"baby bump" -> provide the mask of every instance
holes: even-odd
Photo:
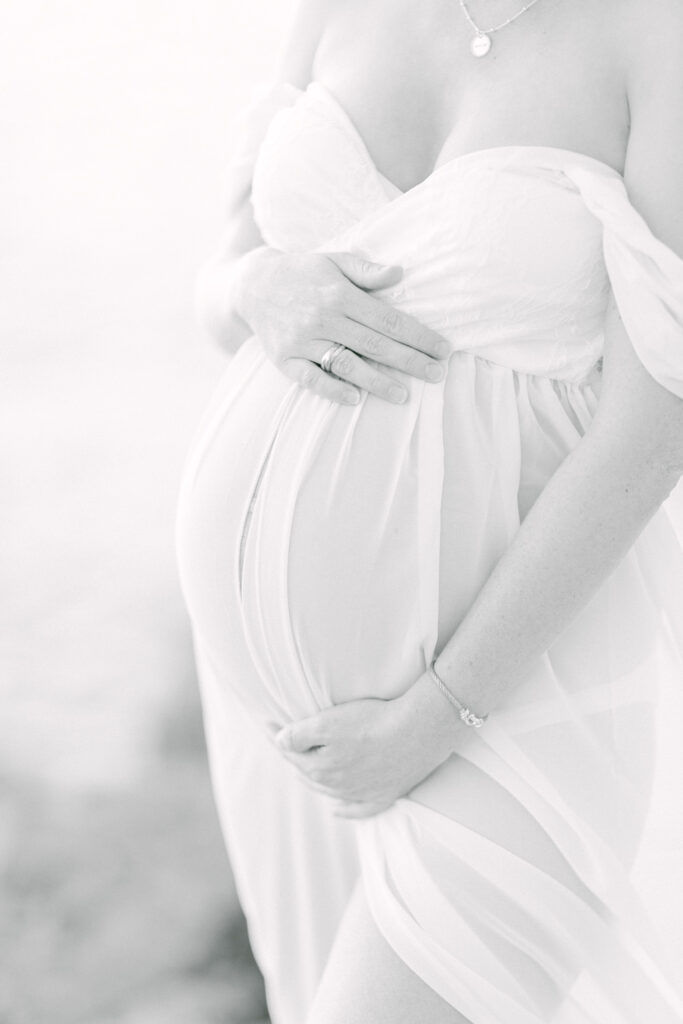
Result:
[[[191,617],[216,662],[230,661],[230,637],[244,636],[264,689],[264,699],[291,717],[314,712],[315,708],[362,696],[391,696],[406,688],[423,669],[423,648],[434,643],[438,593],[438,533],[441,487],[441,404],[425,410],[422,385],[416,381],[408,404],[399,408],[366,396],[357,408],[339,407],[292,384],[265,359],[256,343],[249,342],[234,360],[201,425],[184,473],[178,519],[178,549],[182,584]],[[431,447],[431,459],[424,458],[426,444]]]
[[[355,697],[398,695],[421,674],[436,645],[446,642],[518,526],[519,454],[511,425],[517,420],[513,374],[462,353],[453,358],[443,386],[409,380],[409,401],[400,407],[366,395],[357,407],[338,406],[290,383],[266,358],[254,338],[239,351],[206,414],[184,476],[179,519],[181,577],[191,616],[218,664],[229,664],[231,643],[237,635],[247,644],[269,707],[294,718]]]
[[[247,685],[249,660],[244,644],[238,582],[240,531],[272,433],[280,405],[287,394],[289,382],[270,365],[253,338],[241,348],[221,380],[200,423],[186,460],[179,495],[176,529],[177,558],[182,589],[194,631],[201,644],[202,656],[208,660],[221,683],[239,688],[242,681]],[[272,712],[264,695],[261,709],[253,693],[241,694],[251,707],[264,713]]]

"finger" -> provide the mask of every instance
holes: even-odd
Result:
[[[361,398],[360,392],[354,387],[341,380],[336,379],[309,360],[298,358],[288,358],[282,364],[280,368],[291,380],[323,397],[340,404],[357,405]]]
[[[367,362],[349,348],[343,347],[334,357],[331,363],[331,372],[344,381],[355,385],[359,388],[378,397],[396,404],[403,404],[408,399],[408,390],[402,383]],[[328,343],[315,343],[319,348],[316,354],[318,359],[322,359],[324,354],[330,347]]]
[[[318,717],[314,715],[306,719],[292,722],[282,727],[276,735],[276,742],[281,749],[301,753],[319,749],[323,747],[328,734]]]
[[[360,355],[418,378],[432,382],[443,379],[445,375],[445,365],[420,351],[358,323],[354,320],[346,318],[345,327],[337,332],[340,337],[344,337],[344,344]]]
[[[350,252],[327,253],[326,255],[337,266],[348,279],[361,288],[372,289],[391,286],[401,279],[403,271],[400,266],[383,264],[368,260],[361,256]]]
[[[302,753],[292,751],[276,742],[275,746],[282,756],[286,760],[312,781],[321,782],[318,768],[314,763],[312,759],[316,757],[317,751],[310,751]]]
[[[448,356],[451,346],[443,336],[422,324],[409,314],[397,309],[381,299],[369,295],[358,289],[349,290],[349,299],[345,306],[346,315],[353,320],[411,348],[437,359],[443,359]]]
[[[312,743],[308,744],[300,739],[294,741],[295,745],[306,748],[299,750],[290,745],[290,741],[284,730],[288,728],[269,722],[266,726],[265,734],[268,741],[279,753],[301,770],[309,771],[312,766],[312,762],[305,758],[305,755],[317,755],[325,746],[321,743]],[[303,754],[305,759],[300,759]]]
[[[323,765],[317,759],[317,752],[296,753],[286,750],[280,750],[281,756],[295,768],[298,776],[322,793],[331,797],[340,798],[344,793],[334,786],[339,782],[336,773]]]
[[[310,779],[305,773],[299,772],[296,776],[300,783],[304,785],[310,790],[315,792],[320,795],[325,797],[330,800],[336,800],[338,798],[329,787]]]
[[[361,801],[357,801],[355,796],[352,792],[348,792],[340,785],[339,778],[324,770],[318,771],[310,767],[311,761],[308,762],[309,768],[305,767],[306,761],[296,763],[296,758],[303,755],[285,755],[298,770],[295,776],[306,784],[309,788],[326,797],[339,809],[356,803],[360,805]]]

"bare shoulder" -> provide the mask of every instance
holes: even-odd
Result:
[[[643,110],[650,119],[657,110],[667,124],[672,119],[680,120],[683,113],[683,0],[622,0],[627,84],[630,107],[634,121]],[[670,140],[675,144],[681,126]]]
[[[277,80],[289,82],[300,88],[305,88],[313,77],[313,69],[316,53],[327,24],[338,8],[344,5],[345,0],[297,0],[286,36],[282,43],[278,65]]]
[[[630,124],[624,174],[624,180],[630,201],[640,213],[655,236],[683,259],[683,0],[603,0],[610,9],[610,27],[619,46],[626,79]],[[638,356],[623,326],[618,319],[616,305],[611,304],[606,337],[604,386],[601,395],[620,419],[621,429],[628,431],[633,425],[643,438],[656,439],[657,465],[682,466],[683,402],[674,393],[655,381]],[[677,362],[672,355],[671,366]],[[666,302],[664,291],[660,297]]]
[[[683,59],[683,0],[619,0],[612,3],[613,17],[619,21],[620,33],[624,43],[628,69],[634,82],[651,72],[655,74],[665,72],[670,61]]]
[[[622,48],[630,118],[630,126],[625,168],[625,180],[631,201],[645,218],[654,232],[683,257],[683,0],[607,0],[611,5],[615,21],[613,27]]]

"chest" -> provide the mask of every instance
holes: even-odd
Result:
[[[331,15],[316,55],[313,75],[335,93],[364,139],[380,171],[404,191],[425,178],[441,162],[471,150],[504,145],[547,145],[580,151],[622,170],[628,135],[628,114],[618,36],[611,21],[610,4],[541,0],[506,27],[491,34],[492,48],[484,58],[473,57],[470,47],[475,34],[458,0],[365,0],[347,0]],[[522,0],[502,0],[494,5],[472,0],[467,6],[480,28],[495,26],[522,9]]]

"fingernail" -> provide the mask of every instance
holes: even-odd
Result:
[[[351,405],[357,405],[360,401],[360,393],[355,390],[348,389],[343,392],[342,398],[345,403]]]
[[[397,403],[403,403],[407,398],[407,393],[405,389],[399,386],[391,386],[389,390],[389,397],[392,402]]]
[[[425,377],[432,382],[437,382],[442,380],[444,376],[444,368],[438,364],[429,364],[426,368],[425,373]]]

